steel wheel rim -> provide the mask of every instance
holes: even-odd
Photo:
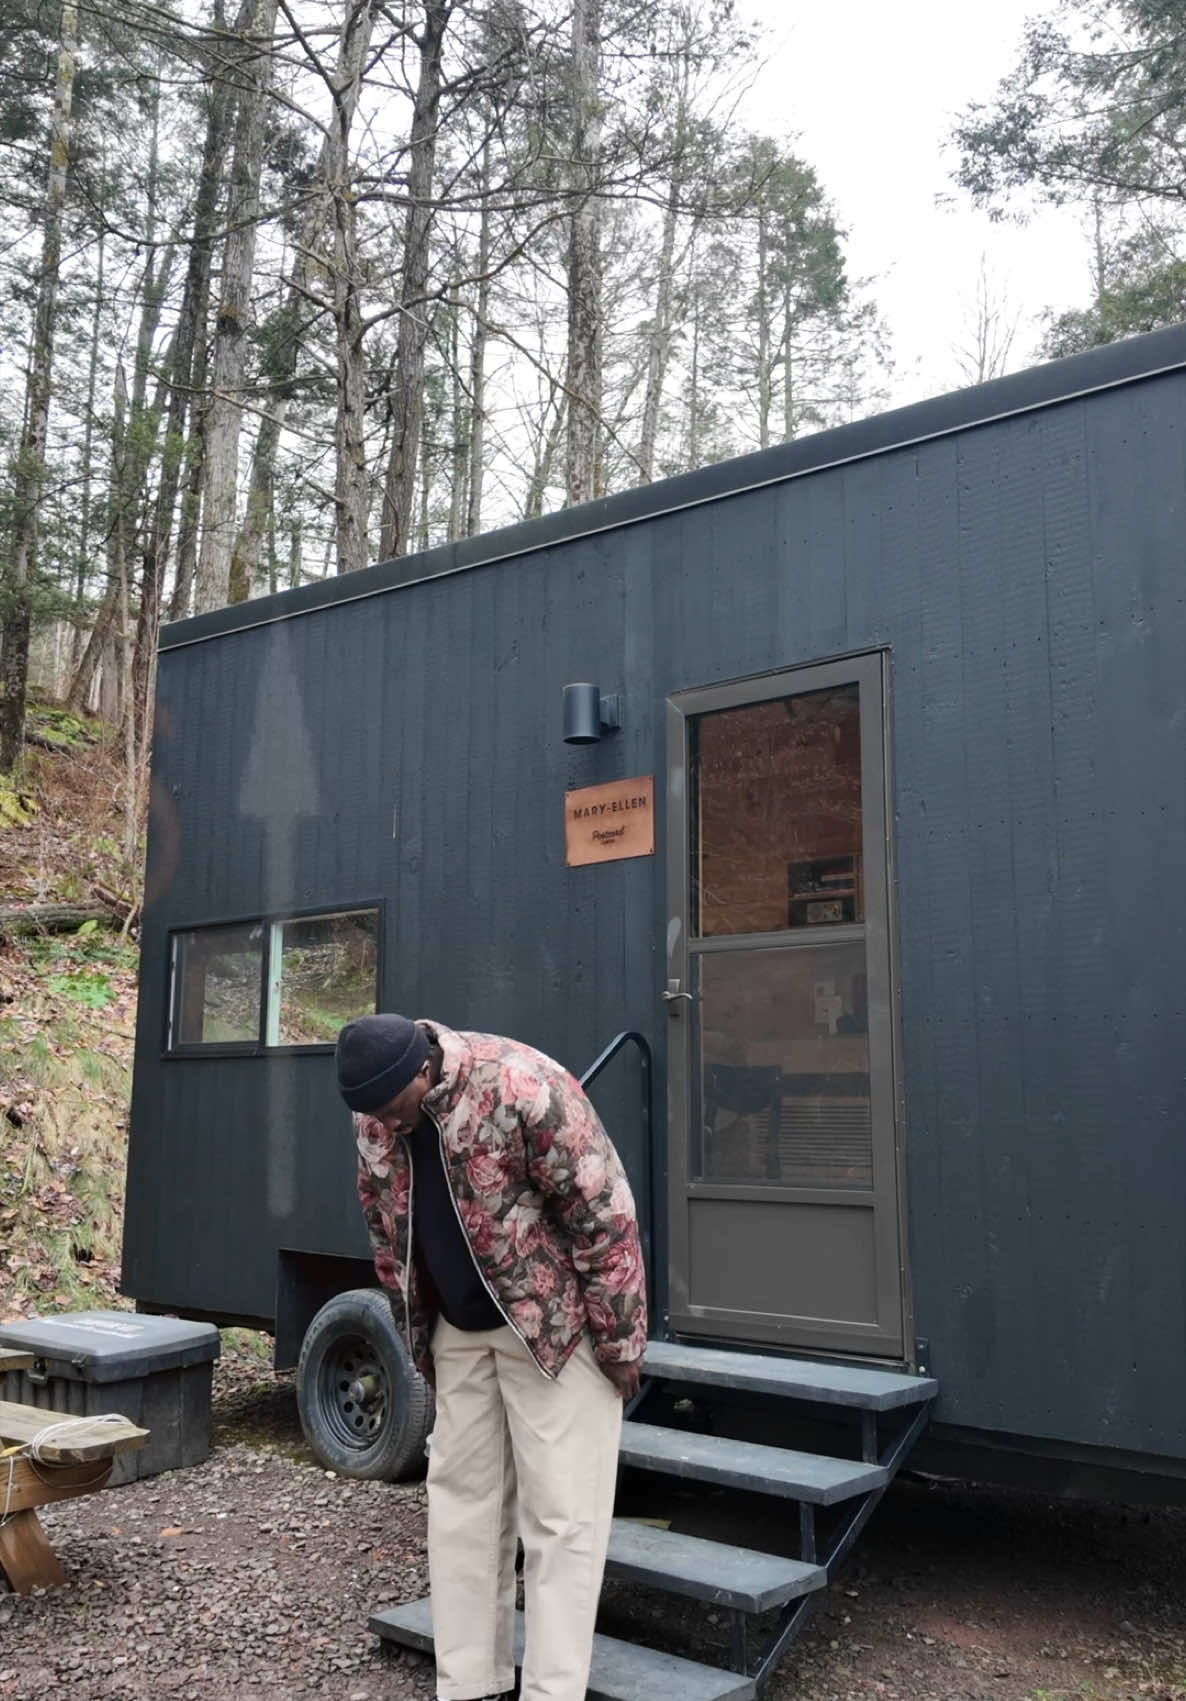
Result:
[[[323,1359],[317,1383],[318,1401],[322,1415],[336,1442],[351,1451],[367,1451],[378,1442],[384,1429],[391,1398],[389,1379],[372,1342],[360,1335],[339,1338],[328,1348]]]

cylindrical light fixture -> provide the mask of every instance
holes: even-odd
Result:
[[[565,742],[573,744],[587,744],[599,741],[601,737],[601,699],[598,684],[581,682],[566,685],[563,689],[563,734]]]

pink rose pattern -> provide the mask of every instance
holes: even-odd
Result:
[[[463,1225],[494,1298],[549,1377],[557,1376],[587,1326],[601,1361],[633,1361],[644,1352],[647,1333],[645,1277],[632,1193],[618,1155],[579,1084],[561,1066],[526,1045],[497,1036],[457,1032],[427,1021],[422,1024],[443,1051],[442,1077],[424,1105],[442,1131],[449,1175]],[[407,1258],[411,1171],[406,1145],[369,1116],[355,1116],[359,1195],[372,1244],[378,1278],[388,1291],[395,1317],[419,1368],[429,1368],[432,1318]]]

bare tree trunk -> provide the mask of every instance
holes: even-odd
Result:
[[[657,434],[662,391],[671,351],[674,254],[681,186],[677,172],[673,177],[665,213],[657,279],[655,311],[649,340],[647,370],[639,454],[641,483],[653,481]]]
[[[121,594],[120,573],[126,570],[126,556],[121,568],[119,551],[126,546],[126,530],[129,507],[129,458],[128,394],[125,370],[121,362],[116,369],[113,403],[108,487],[105,508],[105,548],[107,588],[90,637],[68,693],[67,705],[77,711],[88,704],[96,672],[102,671],[104,718],[116,721],[123,702],[121,672],[113,673],[113,634],[126,598],[126,586]]]
[[[449,331],[452,390],[452,438],[450,460],[450,500],[447,541],[456,541],[463,535],[462,520],[467,508],[466,480],[469,464],[469,433],[472,429],[472,409],[466,396],[460,369],[460,326],[461,296],[459,290],[455,290],[449,307]]]
[[[63,212],[69,157],[78,29],[78,0],[65,0],[62,4],[40,273],[38,281],[31,362],[26,396],[25,419],[14,482],[15,533],[4,594],[4,634],[2,668],[0,672],[0,772],[11,773],[20,752],[24,728],[31,620],[30,587],[36,570],[39,538],[39,507],[46,474],[45,458],[50,402]]]
[[[268,546],[268,582],[269,594],[275,595],[279,587],[279,571],[277,545],[277,530],[275,506],[273,502],[270,517],[267,542]]]
[[[241,603],[251,597],[258,570],[263,539],[272,516],[275,458],[289,397],[281,393],[260,421],[253,452],[245,516],[236,539],[231,561],[227,599],[229,604]]]
[[[1092,250],[1093,262],[1093,278],[1096,303],[1101,301],[1107,288],[1109,268],[1104,233],[1104,218],[1101,198],[1097,192],[1092,201],[1093,223]]]
[[[128,512],[120,505],[114,517],[114,543],[121,646],[121,690],[125,751],[124,861],[129,870],[135,866],[137,815],[137,747],[133,676],[134,640],[128,592]]]
[[[688,427],[686,468],[694,471],[700,464],[700,361],[702,294],[694,285],[692,291],[693,317],[688,388]],[[693,238],[691,263],[692,277],[696,277],[695,238]]]
[[[252,43],[240,72],[242,84],[235,129],[228,222],[215,340],[212,402],[208,420],[203,473],[203,526],[195,589],[195,605],[198,612],[222,606],[227,601],[235,528],[238,450],[259,203],[259,186],[262,164],[266,94],[271,82],[277,0],[254,0],[250,29]]]
[[[420,57],[419,73],[410,138],[410,159],[407,183],[409,203],[405,229],[396,358],[391,399],[393,434],[384,490],[380,549],[385,559],[406,553],[423,414],[423,374],[429,322],[425,299],[429,270],[429,239],[433,213],[432,194],[437,140],[443,42],[454,0],[424,0],[424,30],[417,39]]]
[[[77,672],[83,649],[83,610],[86,598],[86,586],[90,573],[92,478],[94,432],[100,334],[105,295],[106,225],[101,222],[98,235],[94,310],[92,316],[90,349],[89,354],[87,403],[82,455],[82,494],[70,664],[72,675]],[[106,186],[105,168],[101,181]]]
[[[107,532],[106,545],[108,582],[114,594],[113,618],[108,625],[102,659],[106,719],[113,725],[121,725],[130,707],[124,693],[124,646],[126,637],[128,606],[126,579],[127,514],[126,491],[130,454],[129,443],[127,382],[123,364],[116,366],[112,424],[111,468],[107,504]]]
[[[135,819],[138,833],[146,824],[150,789],[151,745],[154,721],[151,712],[144,720],[136,755],[135,786]],[[131,883],[140,900],[143,888],[144,864],[135,847],[131,865]],[[150,712],[155,700],[158,655],[155,645],[150,656],[149,672],[146,687]]]
[[[208,347],[205,331],[209,305],[208,292],[202,300],[199,318],[200,329],[192,373],[191,421],[185,448],[178,543],[176,576],[169,608],[169,618],[175,621],[189,614],[197,567],[203,471],[205,459],[206,429],[210,403],[205,391],[208,368]]]
[[[333,220],[334,196],[346,193],[349,139],[360,93],[363,68],[374,24],[375,0],[346,0],[334,80],[334,112],[321,148],[316,174],[296,237],[286,310],[290,329],[283,347],[269,370],[274,395],[256,437],[245,517],[236,541],[231,567],[230,602],[239,602],[250,596],[256,575],[265,531],[273,518],[275,458],[293,391],[304,316],[307,312],[311,276],[324,251],[323,236],[327,222]],[[365,398],[354,373],[349,395],[353,406]],[[357,564],[366,565],[365,518],[360,530],[361,558]],[[361,447],[361,407],[353,427],[359,435],[353,453]],[[365,456],[361,491],[365,491]]]
[[[229,82],[215,78],[208,97],[207,122],[193,215],[193,231],[184,286],[167,372],[170,389],[159,483],[150,531],[143,553],[140,602],[134,661],[135,696],[142,733],[145,729],[149,699],[148,680],[157,643],[164,578],[178,493],[185,457],[185,428],[192,386],[196,380],[196,350],[208,303],[215,217],[230,135],[234,100]],[[251,0],[242,0],[233,30],[240,36],[249,25]],[[226,31],[224,0],[215,0],[213,23],[216,38]]]
[[[290,539],[288,577],[288,588],[296,588],[302,582],[303,572],[303,540],[301,519],[299,515],[293,518],[290,528]]]
[[[344,190],[335,196],[335,261],[334,276],[338,402],[335,423],[335,521],[337,572],[342,574],[363,569],[368,563],[367,521],[368,507],[368,474],[365,440],[366,377],[363,344],[364,330],[361,313],[356,211],[353,197]]]
[[[159,193],[159,121],[160,91],[157,83],[154,93],[144,233],[148,257],[145,264],[130,406],[120,450],[120,474],[117,497],[118,524],[122,527],[122,571],[125,581],[123,593],[132,617],[131,562],[134,544],[148,531],[149,477],[168,391],[165,379],[159,380],[152,402],[148,403],[148,388],[154,347],[175,254],[173,245],[155,246]],[[143,719],[144,705],[133,688],[124,696],[124,710],[139,724]],[[127,675],[134,684],[136,673],[134,646]],[[175,349],[180,330],[175,330],[170,347]]]
[[[771,380],[770,331],[767,264],[768,260],[768,234],[765,210],[758,208],[758,269],[757,290],[759,447],[765,449],[770,445]]]
[[[172,242],[157,249],[156,234],[159,193],[159,128],[160,84],[154,86],[146,191],[144,234],[148,253],[143,276],[140,314],[133,371],[133,384],[128,428],[133,440],[130,464],[136,475],[130,487],[136,495],[142,474],[152,457],[155,421],[146,421],[146,405],[152,353],[175,251]],[[150,429],[142,434],[141,427],[147,423]]]
[[[685,52],[680,64],[672,149],[669,189],[664,216],[655,299],[655,309],[649,340],[643,416],[639,453],[641,483],[653,481],[658,428],[663,389],[672,349],[675,249],[687,164],[691,69],[689,52]],[[690,47],[686,35],[683,46]]]
[[[98,676],[97,713],[108,726],[117,728],[122,724],[123,714],[121,681],[120,640],[117,628],[119,598],[117,584],[113,589],[113,616],[106,628],[97,670]]]
[[[361,308],[361,277],[357,248],[357,214],[351,179],[349,148],[351,129],[359,98],[364,60],[369,46],[377,0],[348,3],[340,47],[332,118],[322,157],[322,177],[329,200],[332,229],[332,307],[335,330],[337,377],[337,408],[335,418],[335,503],[334,540],[338,574],[359,570],[368,564],[367,524],[369,493],[365,438],[366,375]],[[289,572],[301,576],[299,527],[294,536]]]
[[[112,725],[119,724],[122,700],[116,624],[121,611],[120,568],[118,554],[124,521],[121,491],[125,477],[127,393],[123,368],[119,367],[116,374],[112,430],[111,464],[106,511],[107,588],[84,653],[68,693],[67,707],[76,711],[88,707],[96,675],[100,682],[100,715]]]
[[[488,134],[483,147],[481,178],[481,208],[479,233],[477,301],[471,346],[470,383],[471,414],[469,448],[468,501],[466,535],[474,536],[480,533],[484,472],[485,369],[490,297],[490,220],[489,197],[491,181],[491,142]]]
[[[116,612],[117,600],[116,588],[109,583],[97,614],[82,657],[75,672],[66,700],[66,707],[75,712],[85,709],[89,702],[93,684]]]
[[[572,175],[573,208],[570,218],[568,257],[567,459],[566,470],[567,503],[574,506],[597,495],[602,384],[602,334],[600,210],[595,191],[599,170],[601,143],[600,78],[600,34],[601,0],[574,0],[572,31],[572,86],[573,120]]]
[[[422,419],[421,431],[420,466],[419,549],[425,552],[429,547],[430,499],[432,480],[432,471],[427,422]]]
[[[555,398],[555,410],[550,424],[537,443],[535,460],[524,507],[524,518],[537,518],[542,515],[544,498],[565,431],[569,400],[562,394]]]

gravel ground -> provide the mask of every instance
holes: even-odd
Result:
[[[36,1701],[45,1696],[293,1701],[329,1695],[340,1701],[408,1701],[433,1694],[431,1665],[417,1656],[383,1651],[366,1628],[368,1610],[425,1592],[423,1486],[353,1483],[326,1475],[303,1448],[290,1379],[272,1377],[248,1342],[234,1341],[217,1368],[212,1456],[205,1465],[45,1510],[41,1515],[68,1573],[66,1586],[20,1598],[0,1593],[0,1697]],[[770,1689],[774,1701],[1072,1701],[1186,1701],[1186,1514],[1045,1501],[1034,1496],[904,1482],[896,1484]],[[676,1616],[637,1589],[608,1591],[603,1628],[646,1627],[650,1640],[690,1652],[724,1645],[726,1625],[698,1607]],[[712,1524],[713,1498],[674,1496],[667,1510],[678,1527]]]

